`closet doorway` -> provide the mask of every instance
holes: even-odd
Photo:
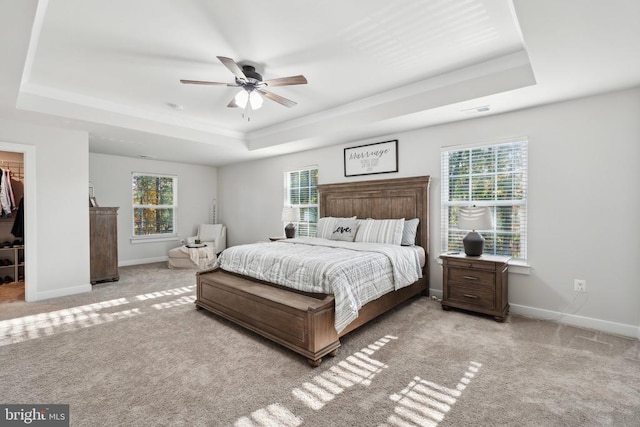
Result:
[[[25,301],[25,261],[24,230],[25,226],[23,201],[25,186],[24,153],[18,152],[0,151],[0,304],[18,301]]]

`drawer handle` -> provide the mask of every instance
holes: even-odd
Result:
[[[473,299],[477,299],[480,298],[476,295],[467,294],[463,294],[464,297]]]
[[[480,278],[473,276],[463,276],[464,279],[471,280],[477,280]]]

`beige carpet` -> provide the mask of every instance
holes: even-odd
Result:
[[[326,359],[319,368],[311,368],[304,358],[194,307],[194,271],[167,269],[164,263],[122,268],[120,282],[96,285],[91,293],[35,303],[17,302],[0,306],[0,403],[70,403],[72,426],[418,426],[640,426],[640,346],[637,340],[512,316],[504,325],[484,317],[454,311],[444,312],[434,300],[419,298],[345,337],[338,357]]]

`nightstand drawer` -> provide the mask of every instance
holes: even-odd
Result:
[[[494,289],[495,279],[495,274],[494,272],[471,269],[467,269],[451,267],[448,271],[448,280],[457,284],[486,287],[490,289]]]
[[[488,263],[483,261],[471,259],[471,260],[467,259],[463,260],[457,259],[448,259],[447,262],[449,266],[454,267],[460,267],[466,269],[470,268],[491,271],[495,271],[496,267],[494,263]]]
[[[467,286],[453,285],[449,285],[448,290],[448,301],[461,303],[466,305],[470,305],[480,307],[491,310],[495,309],[495,293],[492,289]]]

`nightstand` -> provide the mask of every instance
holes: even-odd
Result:
[[[504,322],[509,308],[508,299],[508,262],[511,257],[505,256],[483,255],[479,257],[473,257],[467,256],[463,253],[458,254],[451,253],[439,255],[443,262],[443,288],[442,309],[447,310],[452,307],[476,312],[494,316],[494,320]]]

